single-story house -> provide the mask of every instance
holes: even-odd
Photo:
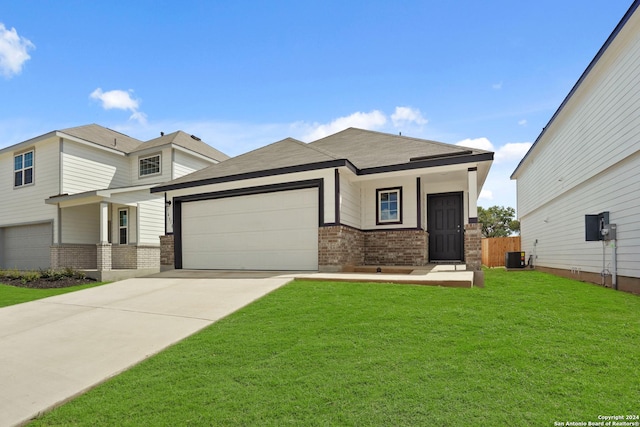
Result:
[[[321,270],[337,271],[349,266],[366,265],[403,265],[416,266],[440,262],[466,263],[471,269],[479,269],[481,261],[480,229],[477,219],[477,199],[493,160],[492,152],[403,136],[350,128],[310,143],[288,138],[152,188],[151,194],[164,196],[168,211],[167,234],[163,239],[163,268],[194,269]]]
[[[3,199],[0,209],[0,269],[31,270],[68,267],[96,271],[96,276],[103,277],[103,272],[126,269],[137,270],[142,274],[160,270],[160,236],[165,234],[165,200],[161,194],[150,193],[150,188],[229,158],[195,137],[179,131],[144,142],[96,124],[53,131],[0,150],[0,193]]]
[[[517,183],[518,216],[521,222],[522,247],[530,256],[535,268],[561,275],[614,287],[640,294],[640,13],[638,9],[640,1],[636,0],[598,52],[511,176]],[[603,229],[616,232],[602,235]]]

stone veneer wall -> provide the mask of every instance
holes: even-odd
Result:
[[[319,269],[325,271],[331,270],[336,271],[340,270],[345,266],[363,265],[364,261],[364,235],[362,231],[349,227],[341,225],[333,226],[320,227],[318,233],[318,259]]]
[[[66,268],[83,269],[97,269],[97,249],[95,244],[63,244],[61,245],[54,245],[50,247],[50,260],[52,269]]]
[[[479,222],[474,224],[465,224],[464,246],[465,262],[467,269],[480,272],[482,263],[482,245],[481,241],[482,235],[482,226]]]
[[[174,253],[174,234],[168,235],[160,236],[160,262],[161,268],[166,268],[170,269],[174,268],[174,262],[175,258]]]
[[[364,232],[365,242],[365,250],[364,265],[422,266],[428,264],[428,235],[426,231],[422,230],[376,230]]]

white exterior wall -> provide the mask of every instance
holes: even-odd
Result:
[[[118,221],[118,209],[127,207],[129,210],[129,243],[148,244],[159,245],[159,236],[165,234],[164,223],[164,198],[162,193],[150,193],[148,189],[120,194],[113,195],[110,200],[113,204],[112,217],[112,234],[114,242],[117,241]]]
[[[603,242],[585,242],[585,215],[609,211],[611,223],[617,224],[617,242],[618,274],[631,277],[640,277],[640,201],[637,197],[640,193],[640,152],[627,160],[596,176],[528,214],[521,219],[522,249],[529,254],[533,253],[536,240],[535,251],[537,256],[536,265],[562,269],[579,269],[586,272],[600,273],[603,269]],[[611,271],[611,248],[607,247],[605,255],[605,267]]]
[[[140,226],[140,237],[138,243],[141,244],[160,245],[159,236],[165,234],[164,211],[164,198],[161,196],[141,202],[138,206]]]
[[[172,150],[169,146],[165,148],[150,149],[143,151],[130,154],[130,185],[143,185],[147,184],[167,182],[172,179]],[[160,174],[144,176],[139,176],[139,159],[149,157],[156,155],[161,155]]]
[[[197,157],[188,154],[178,150],[174,150],[173,159],[173,174],[172,179],[175,179],[212,165],[213,163]]]
[[[167,192],[167,200],[171,201],[175,197],[194,194],[201,194],[221,191],[242,188],[300,181],[323,178],[324,180],[324,222],[329,223],[335,222],[334,173],[334,169],[325,169],[321,170],[301,172],[229,182],[188,188],[184,189],[174,190]],[[172,224],[167,224],[168,231],[172,231]],[[163,193],[152,193],[161,197]],[[173,209],[173,204],[168,208]]]
[[[342,224],[357,228],[361,228],[361,194],[360,185],[351,181],[344,173],[340,173],[340,220]]]
[[[369,180],[361,182],[361,220],[363,229],[384,229],[407,228],[413,228],[417,227],[417,199],[416,176],[410,176],[408,177],[402,177],[388,178],[377,180]],[[391,188],[397,187],[402,187],[402,198],[401,202],[402,216],[402,224],[392,224],[376,225],[377,195],[376,189]]]
[[[66,244],[95,244],[99,242],[100,219],[99,212],[99,204],[90,204],[61,209],[61,218],[62,236],[61,243]]]
[[[583,271],[599,273],[602,269],[602,242],[585,242],[584,215],[610,211],[610,222],[618,224],[618,274],[633,277],[640,277],[640,202],[638,198],[640,177],[637,171],[640,166],[640,72],[640,17],[637,11],[629,20],[540,138],[514,176],[517,180],[518,198],[518,212],[521,222],[522,248],[531,254],[536,240],[537,265],[563,269],[579,268]],[[608,250],[605,256],[606,263],[611,262]]]
[[[130,185],[130,163],[127,157],[101,149],[66,140],[64,140],[62,147],[62,193],[74,194],[92,190],[123,187]]]
[[[2,194],[2,205],[0,209],[0,227],[19,224],[49,221],[53,221],[54,225],[53,235],[55,241],[57,234],[57,210],[55,206],[45,204],[44,200],[51,196],[60,193],[59,185],[58,164],[59,160],[58,149],[59,145],[58,138],[51,138],[46,140],[37,142],[33,145],[26,145],[22,147],[16,147],[15,151],[10,151],[0,154],[0,194]],[[14,188],[14,155],[24,151],[30,148],[34,148],[34,184],[23,187]]]

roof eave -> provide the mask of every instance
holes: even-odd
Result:
[[[556,118],[581,85],[591,71],[633,14],[640,4],[640,0],[635,0],[602,46],[587,67],[553,115],[547,124],[543,129],[530,148],[518,164],[516,168],[509,178],[512,180],[517,179],[516,174],[517,176],[518,171],[532,152],[538,143],[545,134],[547,129],[552,125]]]
[[[169,184],[157,186],[151,189],[152,193],[168,191],[196,187],[227,182],[281,175],[292,173],[340,167],[345,166],[354,171],[358,169],[347,160],[343,159],[312,163],[285,167],[274,169],[264,170],[204,179],[173,184]]]

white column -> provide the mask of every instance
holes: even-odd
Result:
[[[468,168],[468,193],[469,197],[468,204],[468,216],[470,220],[469,222],[473,221],[477,222],[478,213],[477,206],[478,195],[477,176],[477,168]]]
[[[101,202],[100,205],[100,244],[108,244],[108,214],[109,206],[108,202]]]

